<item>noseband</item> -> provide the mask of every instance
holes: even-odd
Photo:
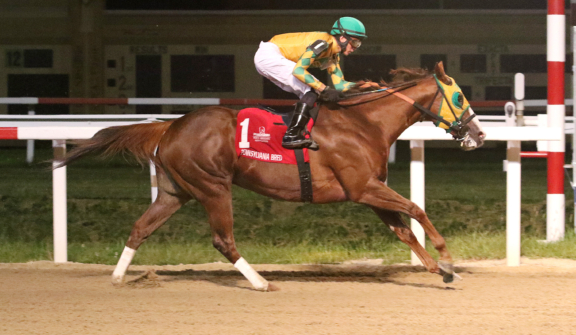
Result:
[[[417,84],[413,82],[397,86],[383,88],[378,90],[348,95],[345,97],[350,97],[367,94],[382,92],[387,92],[388,94],[381,97],[384,97],[394,95],[414,106],[422,114],[431,118],[438,123],[443,123],[448,127],[447,132],[451,133],[454,139],[458,141],[463,141],[469,131],[469,127],[468,123],[477,115],[475,114],[470,115],[467,119],[463,120],[461,118],[466,110],[458,117],[454,111],[451,104],[437,81],[437,90],[433,98],[427,108],[423,106],[414,100],[399,92],[400,91],[416,85]],[[431,108],[439,93],[440,93],[448,105],[455,120],[451,123],[443,118],[440,114],[440,109],[438,110],[438,114],[433,113],[430,109]],[[376,100],[376,99],[365,101],[366,102]]]

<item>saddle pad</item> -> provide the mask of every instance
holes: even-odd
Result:
[[[272,113],[268,111],[258,108],[247,108],[240,111],[237,117],[237,125],[235,139],[235,146],[238,157],[245,157],[251,159],[274,163],[293,164],[297,164],[294,151],[282,147],[282,138],[287,129],[281,115]],[[308,149],[303,149],[305,161],[309,161]],[[308,125],[308,130],[310,131],[314,122],[311,119]]]

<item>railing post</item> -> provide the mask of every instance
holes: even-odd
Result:
[[[410,140],[411,155],[410,174],[410,199],[423,210],[425,209],[425,179],[424,156],[424,140]],[[411,229],[419,242],[424,248],[425,244],[425,233],[419,222],[414,219],[411,219]],[[411,254],[411,265],[422,265],[420,260],[413,251]]]
[[[157,197],[158,191],[158,185],[157,180],[156,169],[155,165],[151,159],[149,163],[150,165],[150,171],[151,191],[151,195],[152,203],[154,203]]]
[[[53,171],[53,228],[54,250],[54,263],[63,263],[67,262],[67,191],[66,170],[66,166],[54,169],[60,160],[64,158],[66,151],[66,144],[65,140],[53,140],[53,150],[54,154]]]
[[[389,155],[388,159],[388,163],[390,164],[394,164],[396,160],[396,152],[397,142],[394,142],[390,147]]]
[[[150,171],[151,193],[151,197],[152,203],[154,203],[157,197],[158,191],[158,185],[155,165],[151,159],[149,162],[150,167]],[[153,117],[149,117],[145,122],[150,123],[159,121],[157,119]],[[157,146],[154,151],[154,155],[156,155],[158,148]]]
[[[572,104],[573,122],[572,145],[572,179],[574,184],[572,185],[574,198],[574,228],[576,232],[576,157],[575,153],[576,147],[576,0],[571,0],[570,13],[570,18],[572,29],[571,44],[573,56],[572,77]]]
[[[524,74],[520,73],[515,73],[514,85],[515,83],[514,90],[515,101],[516,113],[517,119],[516,120],[517,126],[525,126],[524,117],[524,109],[525,87],[525,78]]]
[[[563,240],[565,231],[565,205],[564,182],[565,140],[564,134],[565,102],[565,49],[566,45],[565,32],[565,0],[548,0],[547,33],[548,93],[547,104],[548,127],[556,127],[562,135],[560,141],[553,141],[548,144],[548,176],[547,207],[547,242],[554,242]]]
[[[506,257],[508,266],[519,266],[521,253],[521,160],[520,156],[521,146],[521,141],[507,141],[507,160],[506,169],[507,173],[506,218]]]
[[[32,164],[34,160],[34,152],[35,140],[31,139],[27,140],[27,150],[26,161],[28,164]],[[28,115],[35,115],[34,106],[35,105],[29,105],[28,108]]]

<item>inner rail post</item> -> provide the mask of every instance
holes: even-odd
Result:
[[[424,155],[424,140],[410,140],[411,157],[410,170],[410,194],[411,200],[423,210],[425,207],[425,178]],[[411,219],[411,229],[420,244],[424,247],[425,245],[425,234],[424,230],[418,221],[414,219]],[[415,253],[411,251],[411,265],[422,265],[422,263]]]
[[[26,161],[28,164],[32,164],[34,160],[35,140],[33,139],[28,139],[27,142],[27,150]],[[34,105],[28,105],[28,115],[35,115],[35,110]]]
[[[55,169],[55,167],[60,161],[64,159],[66,152],[66,140],[53,140],[53,150],[54,154],[53,171],[53,222],[54,256],[54,263],[63,263],[67,262],[67,195],[66,166]]]
[[[506,226],[506,257],[508,266],[519,266],[521,254],[521,158],[520,154],[521,148],[521,141],[507,141],[507,160],[506,169],[507,173]]]

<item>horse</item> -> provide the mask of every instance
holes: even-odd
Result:
[[[387,87],[385,81],[379,84],[381,88],[368,88],[360,82],[352,95],[338,102],[321,102],[316,122],[311,134],[320,147],[319,151],[309,151],[314,204],[349,201],[368,206],[418,257],[429,272],[441,275],[446,283],[452,282],[455,276],[452,258],[444,239],[435,228],[423,210],[391,189],[386,184],[388,158],[391,146],[405,129],[418,121],[433,121],[460,141],[463,149],[471,150],[482,146],[486,135],[458,86],[444,71],[442,63],[437,63],[432,74],[420,69],[403,68],[392,71],[396,78]],[[233,231],[232,184],[275,199],[296,202],[302,201],[298,170],[295,165],[277,164],[249,159],[236,154],[234,141],[239,111],[221,106],[209,106],[187,114],[178,119],[162,122],[111,127],[100,130],[90,139],[80,141],[57,166],[67,165],[89,154],[111,155],[126,152],[133,154],[141,163],[152,161],[157,167],[158,197],[134,224],[122,254],[112,275],[112,284],[121,284],[136,251],[146,239],[183,205],[192,199],[202,204],[207,213],[214,247],[228,259],[249,281],[257,291],[274,291],[279,288],[260,276],[236,249]],[[438,262],[419,244],[414,234],[401,217],[401,213],[418,221],[439,253]]]

